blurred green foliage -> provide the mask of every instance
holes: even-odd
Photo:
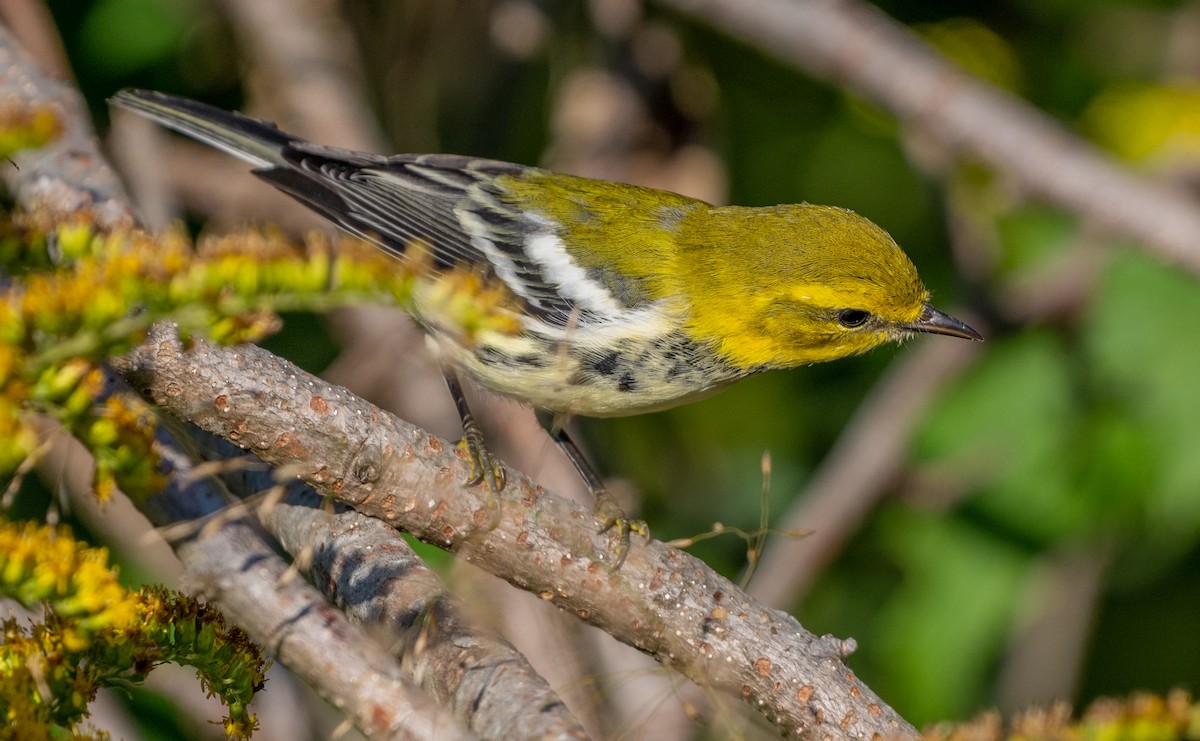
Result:
[[[102,0],[87,14],[80,29],[80,53],[94,62],[93,71],[111,78],[119,79],[146,67],[154,65],[175,52],[183,42],[186,31],[193,20],[185,4],[160,2],[156,0]]]
[[[345,54],[364,66],[366,87],[397,152],[435,148],[536,164],[554,141],[555,100],[574,69],[589,66],[609,71],[636,90],[668,148],[694,144],[715,151],[726,169],[730,202],[752,205],[808,200],[852,207],[888,229],[909,252],[942,305],[970,306],[993,327],[980,360],[946,388],[919,425],[907,471],[796,610],[809,629],[856,636],[861,650],[850,662],[867,682],[915,724],[968,714],[1014,696],[1001,678],[1015,641],[1030,620],[1058,608],[1043,579],[1062,551],[1080,552],[1097,564],[1094,604],[1081,606],[1089,620],[1054,626],[1083,647],[1079,666],[1047,666],[1087,701],[1093,694],[1200,684],[1200,306],[1198,278],[1147,257],[1134,245],[1110,244],[1087,234],[1074,217],[1011,192],[1003,178],[962,165],[949,170],[923,169],[918,146],[885,115],[719,33],[649,5],[648,18],[677,34],[685,66],[716,82],[714,107],[690,116],[666,83],[638,72],[635,42],[600,32],[581,2],[531,4],[545,20],[542,40],[525,56],[503,52],[488,33],[498,4],[345,0],[336,4],[353,25],[359,46]],[[969,69],[1011,89],[1147,173],[1195,186],[1200,44],[1193,5],[1172,0],[1036,0],[892,2],[880,4]],[[696,534],[717,521],[749,529],[757,525],[762,495],[760,456],[772,454],[771,512],[781,512],[799,493],[861,400],[904,349],[751,380],[712,399],[666,413],[585,424],[586,434],[604,471],[633,481],[643,498],[642,510],[660,538]],[[122,86],[151,86],[236,108],[248,59],[214,6],[179,0],[54,0],[51,4],[88,102],[103,122],[103,99]],[[1094,250],[1098,275],[1081,304],[1033,321],[1003,308],[1012,287],[1078,250]],[[732,577],[744,566],[745,544],[731,537],[702,542],[694,551]],[[983,271],[965,272],[946,223],[961,218],[981,246]],[[321,364],[308,329],[279,339],[274,350]]]

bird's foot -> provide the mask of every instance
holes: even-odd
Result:
[[[466,484],[470,486],[485,483],[492,495],[488,501],[488,508],[491,513],[486,529],[491,529],[500,523],[500,501],[497,495],[505,487],[506,477],[504,465],[486,446],[482,432],[471,418],[463,427],[463,435],[456,445],[466,456],[469,466],[469,472]]]
[[[606,490],[593,491],[596,498],[594,516],[600,523],[599,533],[615,530],[619,540],[613,554],[614,560],[609,570],[614,572],[620,569],[628,554],[631,543],[631,533],[635,532],[648,540],[650,536],[649,529],[645,521],[628,519],[617,500]]]

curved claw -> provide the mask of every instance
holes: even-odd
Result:
[[[648,525],[642,520],[633,520],[626,517],[618,502],[605,490],[595,491],[596,501],[594,515],[600,522],[600,534],[615,528],[618,536],[618,543],[614,553],[614,561],[608,570],[615,573],[623,564],[630,549],[631,533],[635,532],[648,540],[650,536]]]
[[[488,520],[484,526],[484,530],[491,530],[500,524],[501,508],[500,498],[496,495],[505,487],[506,479],[504,466],[491,452],[484,443],[482,434],[478,428],[472,424],[464,429],[463,437],[457,442],[457,447],[465,453],[470,467],[466,485],[471,486],[485,482],[491,494],[486,505],[490,513]]]
[[[470,467],[467,485],[475,485],[485,481],[488,488],[495,492],[502,491],[506,483],[506,478],[504,466],[491,452],[484,443],[482,432],[474,424],[464,428],[462,438],[457,442],[457,447],[465,453]]]

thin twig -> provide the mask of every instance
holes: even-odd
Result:
[[[430,696],[401,675],[399,666],[372,640],[346,621],[309,583],[298,580],[284,581],[288,566],[280,559],[248,516],[228,517],[220,514],[226,502],[209,480],[188,475],[192,462],[170,433],[159,431],[158,450],[174,474],[166,490],[147,501],[145,510],[158,526],[218,516],[220,527],[206,528],[171,544],[187,568],[186,576],[194,591],[205,596],[292,670],[340,708],[371,738],[419,739],[472,738],[451,714],[439,707]]]
[[[73,82],[73,77],[60,35],[44,0],[5,0],[0,6],[0,22],[11,31],[38,68],[53,77],[65,82]]]
[[[755,598],[775,607],[791,607],[839,551],[849,535],[884,494],[904,463],[907,443],[918,421],[942,387],[977,359],[981,349],[977,344],[961,342],[926,342],[899,359],[861,405],[807,485],[806,489],[783,517],[781,527],[810,529],[811,535],[798,539],[775,538],[769,544],[748,590]]]

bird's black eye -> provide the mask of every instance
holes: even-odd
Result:
[[[849,328],[859,327],[865,323],[870,317],[870,313],[864,310],[854,309],[844,309],[837,312],[837,321],[843,326]]]

